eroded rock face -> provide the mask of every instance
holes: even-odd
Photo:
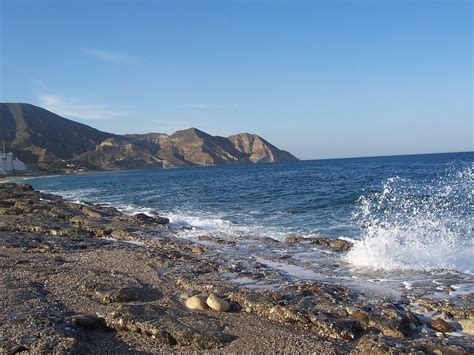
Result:
[[[241,134],[229,136],[228,138],[237,150],[248,155],[248,158],[252,163],[286,161],[293,161],[297,160],[294,156],[287,152],[278,149],[262,138],[256,135],[245,133],[241,133]]]

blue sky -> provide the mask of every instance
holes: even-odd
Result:
[[[117,133],[171,132],[193,126],[216,135],[227,135],[246,131],[259,134],[278,146],[304,159],[473,150],[472,85],[473,43],[472,2],[459,0],[433,1],[399,0],[269,1],[148,1],[0,0],[1,8],[0,101],[5,102],[29,102],[49,109],[64,116],[106,131]]]

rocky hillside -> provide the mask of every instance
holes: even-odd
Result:
[[[44,170],[66,170],[81,167],[93,170],[115,170],[160,167],[177,167],[199,165],[210,165],[244,163],[263,163],[298,160],[293,155],[277,148],[259,136],[246,133],[226,137],[212,136],[195,128],[175,132],[171,135],[159,133],[119,135],[103,132],[83,124],[62,117],[42,108],[28,104],[0,103],[0,140],[5,140],[9,148],[23,161],[32,167]]]

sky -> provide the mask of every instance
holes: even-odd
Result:
[[[119,133],[172,132],[194,126],[211,134],[225,136],[241,132],[255,133],[302,159],[311,159],[463,151],[473,150],[473,2],[466,0],[427,1],[423,0],[337,0],[329,1],[279,0],[161,1],[129,0],[0,0],[0,102],[26,102],[40,106],[66,117],[108,132]]]

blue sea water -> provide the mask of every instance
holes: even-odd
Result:
[[[172,227],[184,238],[192,238],[205,234],[236,240],[257,240],[266,236],[283,242],[288,235],[348,238],[355,241],[354,248],[342,256],[340,262],[350,268],[361,270],[405,271],[410,270],[444,270],[471,275],[474,271],[474,223],[473,218],[474,152],[458,153],[308,161],[255,165],[238,165],[133,171],[36,178],[29,181],[35,188],[74,200],[105,203],[117,207],[127,213],[143,212],[159,214],[170,218]],[[317,264],[316,255],[306,253],[304,258],[294,259]]]

